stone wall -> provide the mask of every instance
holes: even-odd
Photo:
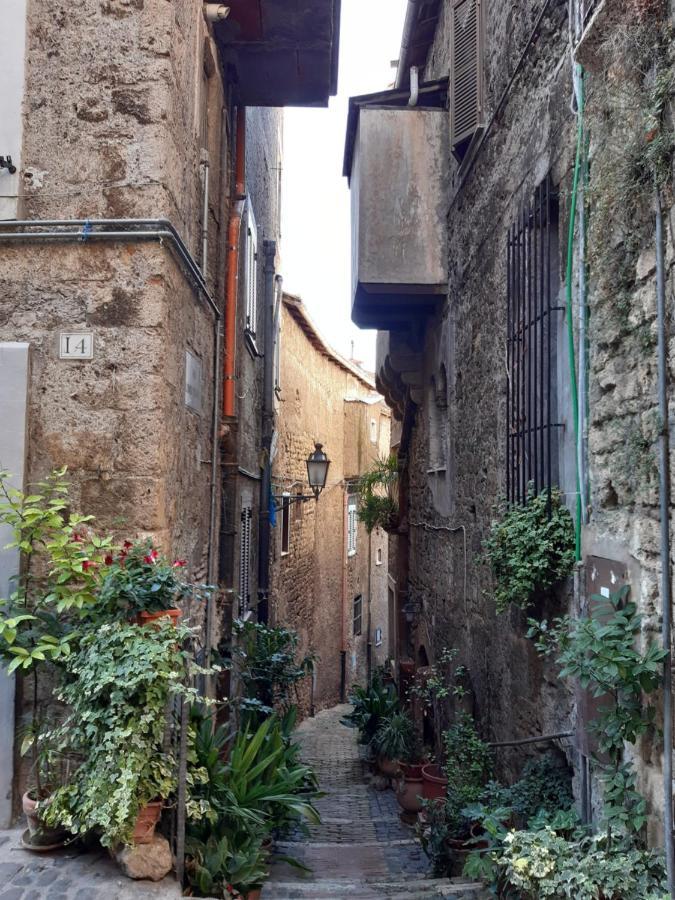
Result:
[[[474,162],[459,169],[454,157],[447,160],[454,182],[448,198],[450,280],[448,301],[439,314],[405,336],[409,346],[423,361],[424,394],[404,456],[410,501],[405,524],[410,545],[410,598],[416,610],[416,654],[433,659],[442,646],[457,646],[469,670],[473,703],[483,735],[498,741],[569,729],[577,719],[572,697],[558,680],[556,668],[542,662],[527,639],[525,615],[515,609],[497,616],[491,596],[491,575],[482,558],[482,543],[490,528],[493,505],[505,491],[507,230],[548,173],[560,204],[556,274],[563,306],[572,179],[576,142],[576,118],[571,114],[572,77],[566,3],[554,3],[547,12]],[[656,401],[654,212],[649,178],[636,205],[642,215],[622,226],[601,216],[603,166],[617,159],[613,177],[618,180],[626,164],[628,124],[622,105],[621,79],[629,83],[637,71],[629,56],[616,51],[586,77],[591,106],[591,174],[585,209],[589,215],[589,441],[590,487],[589,521],[583,530],[583,558],[593,555],[620,561],[629,571],[632,591],[646,616],[643,636],[659,639],[659,521],[655,471]],[[486,122],[492,114],[526,46],[542,4],[528,0],[516,8],[507,3],[484,4],[486,32]],[[561,464],[559,480],[571,511],[575,508],[574,433],[570,397],[566,313],[559,313],[557,360]],[[659,839],[660,742],[649,739],[639,751],[641,779],[652,809],[650,838]],[[531,611],[539,618],[585,609],[585,566],[581,565],[576,580],[559,591],[557,598]],[[428,81],[449,74],[449,3],[445,1],[424,75]],[[434,459],[435,400],[442,366],[447,380],[447,452],[444,467]],[[607,1],[618,16],[602,24],[601,42],[623,28],[633,35],[639,21],[625,6]],[[503,774],[515,774],[523,761],[523,751],[500,753]],[[672,291],[673,242],[667,230],[667,289]],[[575,249],[573,281],[575,326],[579,267]],[[572,742],[564,744],[571,762],[577,761]]]
[[[359,522],[355,555],[347,556],[347,528],[348,484],[354,482],[381,450],[389,445],[389,413],[381,399],[373,402],[373,385],[347,368],[322,344],[318,347],[311,324],[302,325],[304,314],[298,313],[298,300],[291,300],[291,308],[284,302],[280,336],[281,372],[277,418],[278,442],[273,467],[274,493],[308,493],[306,461],[316,441],[321,441],[331,462],[326,487],[317,502],[292,503],[289,553],[281,553],[281,514],[278,514],[273,546],[271,593],[272,621],[300,632],[302,653],[313,651],[318,657],[313,693],[307,684],[301,697],[301,712],[306,715],[312,703],[317,710],[339,702],[341,683],[341,650],[346,657],[346,688],[356,681],[363,682],[367,677],[368,613],[369,590],[372,633],[385,621],[383,648],[373,648],[373,664],[377,663],[386,644],[386,590],[387,548],[385,535],[374,533],[370,542],[364,526]],[[353,635],[353,599],[359,594],[363,601],[363,623],[360,635]],[[371,418],[378,421],[377,444],[370,441]],[[382,551],[382,566],[377,566],[377,549]]]

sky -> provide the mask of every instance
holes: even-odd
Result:
[[[396,76],[390,62],[398,58],[407,0],[342,0],[342,16],[338,97],[332,98],[328,109],[289,109],[285,110],[282,210],[282,271],[285,291],[301,296],[321,333],[338,352],[350,358],[352,339],[355,345],[354,356],[370,370],[374,369],[375,331],[359,331],[351,322],[351,246],[348,184],[342,173],[348,103],[348,97],[386,89]]]

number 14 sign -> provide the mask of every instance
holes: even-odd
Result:
[[[93,359],[93,353],[94,337],[93,333],[60,333],[59,357],[62,359],[71,359],[89,360]]]

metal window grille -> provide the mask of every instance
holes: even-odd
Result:
[[[536,493],[550,489],[557,481],[558,440],[560,424],[556,422],[556,349],[559,312],[563,309],[557,302],[559,289],[558,256],[558,201],[548,177],[537,187],[532,204],[524,205],[508,233],[507,272],[507,410],[506,491],[509,502],[526,502],[530,482]]]
[[[350,502],[348,508],[348,530],[347,528],[348,547],[347,545],[348,555],[353,555],[356,553],[357,545],[357,531],[358,527],[357,512],[357,506],[356,502]]]
[[[252,207],[249,201],[247,215],[246,248],[245,260],[246,268],[246,319],[245,328],[255,339],[257,324],[257,228]]]
[[[362,596],[359,595],[354,598],[353,605],[353,632],[354,636],[360,636],[362,633]]]
[[[250,507],[243,507],[241,514],[240,545],[240,614],[242,615],[248,611],[250,607],[250,589],[251,547],[252,511]]]

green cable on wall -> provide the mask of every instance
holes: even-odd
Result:
[[[581,558],[582,496],[578,453],[576,451],[578,446],[580,429],[579,414],[578,385],[576,371],[576,361],[572,296],[573,266],[573,258],[578,192],[584,142],[584,75],[583,68],[575,63],[579,86],[577,99],[578,107],[578,127],[576,153],[570,211],[568,238],[566,280],[566,308],[568,331],[568,347],[571,381],[573,413],[575,435],[576,504],[575,527],[575,557],[578,562]]]

